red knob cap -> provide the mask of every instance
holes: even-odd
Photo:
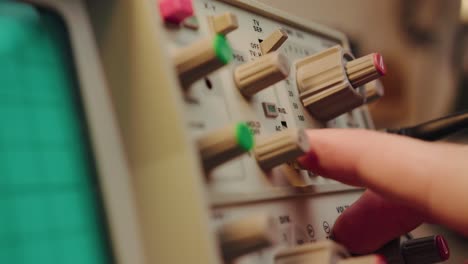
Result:
[[[373,56],[374,65],[376,69],[381,76],[385,76],[386,74],[386,69],[384,61],[382,56],[378,53],[374,53]]]
[[[193,16],[193,9],[192,0],[159,0],[159,4],[160,12],[161,16],[165,22],[178,24],[187,18]]]
[[[449,259],[450,255],[448,244],[444,237],[440,235],[437,235],[436,238],[436,243],[440,257],[441,260],[444,261]]]

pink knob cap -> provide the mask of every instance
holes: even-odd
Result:
[[[386,69],[383,58],[379,53],[374,53],[373,55],[373,59],[374,65],[376,69],[380,75],[381,76],[385,76],[386,74]]]
[[[450,256],[450,253],[449,249],[448,244],[444,237],[440,235],[437,235],[436,238],[436,244],[439,252],[440,258],[443,261],[448,260]]]
[[[159,0],[160,13],[162,17],[165,22],[179,24],[185,19],[189,17],[193,16],[193,9],[192,0]]]

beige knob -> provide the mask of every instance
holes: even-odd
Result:
[[[237,17],[233,14],[230,12],[226,12],[226,13],[216,16],[209,16],[207,17],[209,26],[214,33],[219,34],[225,35],[237,29],[238,28],[238,24]]]
[[[382,56],[377,53],[373,53],[363,57],[347,62],[345,66],[346,73],[350,82],[353,87],[358,87],[365,84],[369,82],[377,79],[385,75],[386,71]]]
[[[332,241],[328,240],[326,240],[313,243],[305,244],[288,249],[281,250],[276,254],[275,259],[275,264],[309,264],[313,263],[328,264],[335,264],[341,259],[349,257],[350,255],[344,247]]]
[[[286,31],[282,29],[277,29],[265,39],[260,43],[260,48],[262,52],[264,55],[268,53],[273,52],[279,49],[282,45],[288,38],[288,35]]]
[[[218,231],[218,235],[220,242],[224,259],[227,260],[232,260],[243,255],[271,246],[278,240],[273,236],[277,231],[273,219],[266,214],[260,214],[258,215],[252,216],[223,225]]]
[[[234,80],[237,87],[244,96],[249,97],[266,88],[284,79],[289,75],[290,67],[287,57],[281,53],[277,52],[273,52],[258,58],[255,60],[244,64],[237,67],[234,72]]]
[[[183,87],[188,88],[191,84],[225,65],[232,60],[232,50],[229,44],[223,35],[219,34],[204,38],[192,44],[177,51],[173,59]]]
[[[337,264],[387,264],[387,262],[382,256],[378,255],[366,255],[368,256],[363,256],[350,258],[344,259],[338,261]]]
[[[335,46],[324,51],[301,60],[296,65],[296,76],[299,93],[300,98],[303,104],[314,117],[322,121],[327,121],[364,104],[365,100],[365,92],[357,86],[373,80],[385,74],[382,57],[376,53],[357,60],[350,54],[346,52],[339,46]],[[368,66],[371,61],[373,66]]]
[[[248,125],[244,123],[238,123],[238,124],[229,126],[219,130],[209,133],[198,139],[197,143],[203,164],[206,170],[210,170],[222,164],[251,150],[254,145],[254,137]]]
[[[306,177],[300,173],[296,167],[300,167],[298,165],[285,163],[278,166],[273,169],[275,173],[281,177],[283,177],[292,187],[296,188],[297,191],[303,191],[307,192],[313,188],[312,180],[311,182],[308,178],[310,177]]]
[[[384,89],[383,85],[380,80],[375,80],[373,81],[368,83],[364,86],[365,92],[365,100],[367,104],[371,103],[383,97],[384,93]]]
[[[254,154],[260,167],[265,170],[269,170],[281,164],[292,161],[308,152],[310,148],[308,138],[304,130],[286,130],[268,137],[260,141],[259,139],[254,150]]]
[[[328,264],[385,264],[387,263],[384,258],[378,255],[372,255],[356,257],[352,257],[344,247],[330,240],[318,241],[320,242],[306,244],[292,248],[280,250],[275,257],[275,264],[309,264],[313,263]]]

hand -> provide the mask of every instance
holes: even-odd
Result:
[[[311,151],[299,160],[302,166],[320,175],[348,184],[367,188],[362,197],[338,218],[333,228],[333,234],[336,241],[342,243],[352,252],[358,254],[370,253],[396,237],[410,231],[425,221],[443,224],[468,236],[468,146],[443,143],[429,143],[400,136],[362,130],[330,129],[308,130]]]

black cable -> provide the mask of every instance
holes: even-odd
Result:
[[[460,131],[461,130],[468,128],[468,111],[464,111],[440,118],[423,123],[415,126],[397,129],[387,129],[386,131],[389,133],[402,135],[424,140],[429,141],[434,141],[439,140],[447,136]]]

